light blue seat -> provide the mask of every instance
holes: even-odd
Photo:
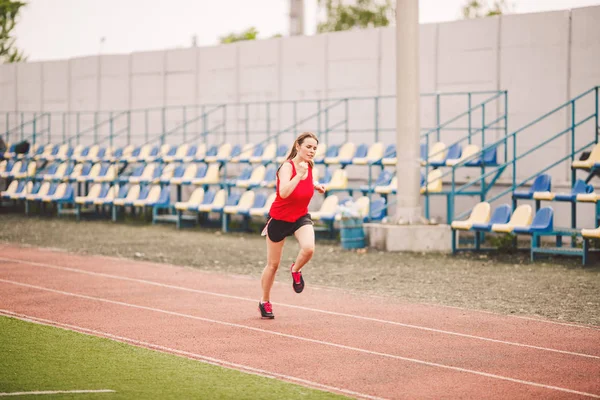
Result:
[[[534,232],[548,232],[553,230],[553,209],[550,207],[545,207],[538,210],[530,226],[524,227],[515,226],[512,232],[519,234],[531,234]]]
[[[264,207],[266,203],[267,197],[265,193],[256,193],[254,199],[252,206],[249,209],[245,210],[241,210],[237,213],[244,216],[249,216],[250,214],[250,210]]]
[[[523,191],[513,191],[513,199],[532,199],[534,192],[547,192],[551,191],[551,179],[550,175],[546,174],[542,174],[537,176],[529,190]]]
[[[361,185],[360,190],[364,193],[368,192],[373,191],[375,187],[380,186],[386,186],[390,185],[393,175],[392,173],[386,170],[382,170],[377,179],[373,185],[369,187],[368,185]]]
[[[454,143],[456,144],[451,145],[447,152],[446,153],[444,158],[430,162],[430,165],[436,167],[445,166],[446,164],[446,160],[449,159],[458,159],[461,157],[462,153],[462,148],[459,143]]]
[[[511,207],[507,204],[502,204],[496,208],[492,214],[488,223],[482,224],[475,223],[471,226],[471,230],[489,232],[493,224],[506,224],[510,219],[512,211]]]
[[[562,201],[575,202],[578,194],[586,194],[593,193],[594,189],[592,185],[588,185],[584,180],[578,179],[575,183],[570,193],[557,193],[553,200]]]

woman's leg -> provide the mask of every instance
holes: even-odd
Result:
[[[292,270],[294,272],[298,272],[305,265],[309,262],[312,257],[314,253],[315,243],[315,238],[314,229],[313,225],[306,224],[299,228],[294,234],[297,239],[299,243],[300,249]]]
[[[267,264],[262,273],[261,282],[263,293],[261,301],[264,302],[270,301],[270,293],[275,277],[278,268],[281,260],[282,252],[285,239],[279,242],[272,242],[267,235],[266,239],[267,243]]]

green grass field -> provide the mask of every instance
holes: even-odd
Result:
[[[13,398],[60,399],[298,399],[341,399],[345,397],[271,379],[211,365],[201,362],[66,330],[27,322],[12,318],[0,316],[0,393],[12,392],[90,390],[111,389],[115,393],[98,393],[18,396]]]

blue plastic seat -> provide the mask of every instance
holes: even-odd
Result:
[[[284,144],[278,146],[276,154],[276,157],[285,157],[288,151],[288,146]]]
[[[490,231],[492,225],[497,224],[505,224],[509,221],[511,216],[512,210],[510,206],[506,204],[502,204],[495,209],[488,223],[482,224],[474,223],[471,228],[471,230],[480,231]]]
[[[204,205],[208,205],[211,204],[214,200],[216,193],[216,191],[214,190],[209,190],[204,193],[204,194],[202,202],[200,204]],[[196,206],[193,208],[195,209],[198,207]]]
[[[492,147],[483,149],[483,157],[478,157],[464,164],[467,166],[483,166],[481,165],[492,166],[497,165],[497,147]]]
[[[382,220],[385,216],[386,215],[385,204],[386,203],[384,198],[378,198],[371,201],[371,212],[370,214],[371,220],[377,221]]]
[[[577,195],[580,194],[586,194],[593,193],[594,189],[592,185],[588,185],[584,180],[578,179],[575,183],[570,193],[557,193],[553,200],[560,201],[565,201],[572,202],[576,201]]]
[[[392,173],[386,170],[382,170],[374,184],[370,187],[367,185],[361,185],[360,190],[364,192],[373,191],[374,187],[383,186],[388,186],[391,182],[393,175]]]
[[[274,165],[272,165],[267,168],[263,181],[262,186],[275,186],[276,182],[277,167]]]
[[[222,212],[224,207],[232,206],[236,206],[238,204],[241,197],[241,193],[236,192],[232,192],[228,196],[224,206],[223,207],[219,206],[216,206],[212,208],[213,213],[214,212]]]
[[[393,158],[397,156],[396,147],[395,143],[387,146],[384,152],[383,158]]]
[[[325,159],[326,158],[333,157],[337,157],[339,153],[340,147],[339,145],[332,145],[328,147],[325,155],[314,160],[315,163],[323,164]]]
[[[532,185],[529,190],[525,191],[513,191],[513,198],[518,199],[533,199],[533,192],[547,192],[551,191],[551,179],[550,175],[546,174],[541,174],[535,179]]]
[[[530,234],[533,232],[543,232],[552,231],[553,227],[553,209],[550,207],[544,207],[539,210],[536,214],[530,226],[526,227],[514,227],[513,232],[523,234]]]
[[[446,165],[446,160],[449,159],[459,159],[461,156],[462,152],[462,148],[460,144],[458,143],[454,143],[456,144],[451,145],[446,154],[445,158],[441,160],[435,161],[431,161],[430,164],[432,166],[437,167]]]
[[[250,209],[256,208],[260,208],[264,207],[266,203],[267,197],[265,193],[256,193],[254,198],[254,202],[250,208],[246,210],[242,210],[238,211],[238,214],[246,216],[250,216]]]
[[[369,147],[368,146],[367,144],[362,144],[358,146],[354,155],[354,158],[363,158],[367,156]]]
[[[240,156],[242,150],[242,146],[239,144],[235,144],[237,145],[234,145],[231,151],[230,156],[231,158]],[[194,153],[195,155],[195,152]]]

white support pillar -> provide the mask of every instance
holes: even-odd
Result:
[[[397,130],[396,134],[397,152],[397,173],[398,179],[397,196],[396,221],[401,224],[419,224],[422,218],[420,203],[420,176],[419,151],[420,117],[419,64],[419,43],[418,0],[396,0],[396,71],[397,81],[396,92]]]

